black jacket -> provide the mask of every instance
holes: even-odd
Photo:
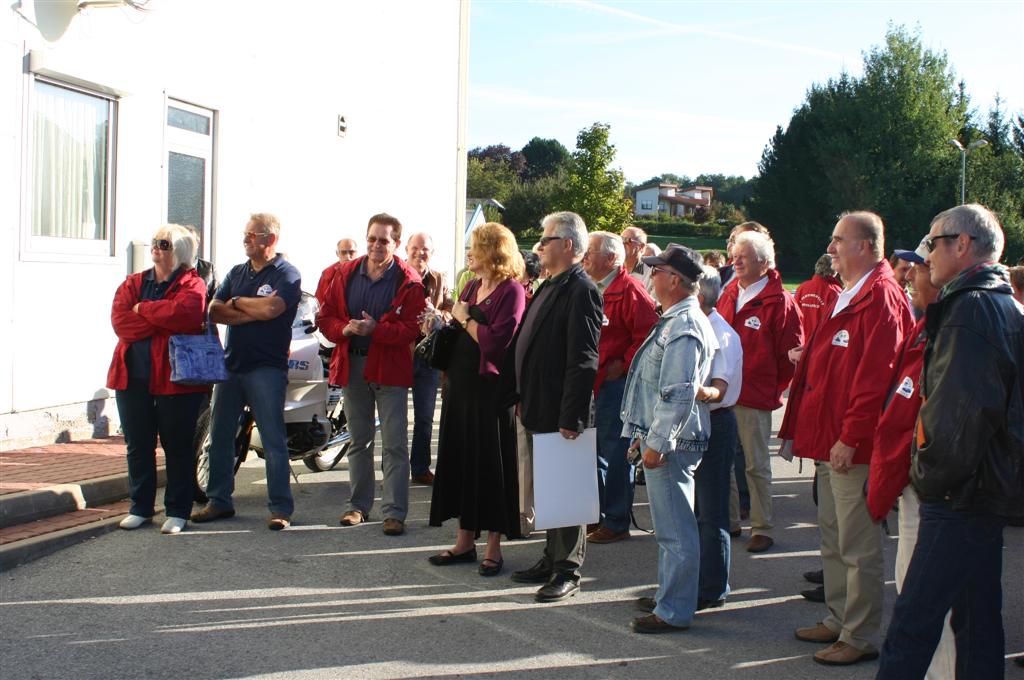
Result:
[[[981,265],[963,273],[946,287],[942,298],[926,309],[926,342],[921,390],[920,429],[914,443],[911,482],[924,502],[950,501],[954,510],[965,512],[985,512],[1017,522],[1024,517],[1024,352],[1024,315],[1013,298],[1005,269],[997,265]]]
[[[206,299],[207,307],[215,292],[218,284],[215,270],[212,263],[206,260],[198,259],[195,266],[196,271],[199,276],[205,283],[207,288]]]
[[[598,365],[598,345],[603,312],[600,292],[577,263],[561,278],[543,283],[554,288],[538,310],[531,338],[523,338],[521,326],[506,357],[504,375],[514,377],[516,348],[519,342],[527,342],[519,384],[518,398],[522,423],[529,431],[545,433],[564,429],[582,431],[588,423],[591,398]],[[540,299],[538,291],[532,299],[531,305]]]

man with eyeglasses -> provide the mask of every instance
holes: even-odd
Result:
[[[301,296],[301,279],[298,270],[276,252],[280,231],[279,219],[268,213],[251,214],[242,236],[247,262],[233,267],[222,282],[209,306],[209,317],[212,322],[228,325],[225,359],[230,379],[215,386],[213,391],[209,461],[208,505],[191,515],[192,522],[201,523],[233,516],[235,437],[240,415],[247,404],[251,409],[264,446],[270,516],[267,527],[272,530],[285,529],[290,525],[294,507],[290,486],[290,469],[284,419],[284,409],[292,322]]]
[[[835,226],[827,251],[845,287],[838,297],[825,309],[807,346],[794,353],[797,365],[779,438],[784,440],[780,455],[790,460],[793,455],[815,460],[818,498],[818,513],[827,615],[815,625],[795,630],[796,639],[827,646],[813,654],[814,661],[827,665],[843,666],[877,658],[876,639],[881,622],[883,601],[882,532],[869,513],[864,496],[876,431],[905,337],[912,330],[913,320],[902,289],[896,282],[884,253],[884,225],[878,214],[860,211],[843,214]]]
[[[326,294],[334,278],[345,263],[355,258],[358,252],[355,240],[347,238],[343,238],[337,242],[336,249],[337,261],[332,263],[324,269],[319,280],[316,291],[315,296],[320,305],[322,306]]]
[[[927,334],[920,388],[922,400],[912,447],[910,480],[920,500],[920,522],[917,541],[887,632],[877,677],[884,680],[924,677],[940,638],[946,613],[952,607],[951,623],[956,641],[956,677],[1002,678],[1005,652],[1001,585],[1004,524],[1024,521],[1024,386],[1024,309],[1013,298],[1005,267],[997,263],[1004,247],[1004,233],[995,214],[979,204],[967,204],[943,212],[934,218],[924,242],[932,285],[941,289],[938,301],[928,306],[924,324]]]
[[[404,534],[408,505],[410,469],[407,408],[408,392],[413,383],[413,345],[419,333],[418,318],[425,308],[422,280],[416,270],[394,255],[401,242],[402,224],[396,217],[382,213],[369,218],[366,237],[368,255],[344,263],[328,290],[317,322],[325,337],[336,343],[330,371],[330,382],[343,387],[345,415],[352,438],[349,449],[350,496],[347,508],[340,519],[341,526],[356,526],[367,521],[374,502],[375,480],[373,455],[375,410],[381,421],[383,475],[382,495],[383,533],[394,536]]]
[[[653,287],[650,268],[642,260],[648,239],[646,232],[635,226],[624,228],[621,234],[621,238],[625,251],[624,266],[629,274],[642,283],[650,295],[653,295]]]

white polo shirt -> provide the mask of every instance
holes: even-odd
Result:
[[[710,411],[731,407],[736,404],[742,388],[743,358],[743,352],[739,336],[718,312],[713,309],[708,316],[709,321],[718,341],[719,348],[714,354],[708,382],[716,378],[726,381],[728,386],[722,401],[708,405]]]

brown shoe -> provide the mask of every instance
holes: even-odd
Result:
[[[598,544],[604,544],[616,542],[630,538],[630,531],[616,532],[612,531],[606,527],[601,526],[587,535],[587,541]]]
[[[287,528],[291,525],[291,520],[290,516],[284,513],[276,512],[272,512],[267,524],[268,529],[276,531],[282,530]]]
[[[342,526],[356,526],[365,522],[368,518],[368,516],[357,510],[352,510],[344,513],[341,517],[339,523]]]
[[[837,666],[845,666],[868,660],[873,660],[879,657],[878,651],[873,649],[861,650],[846,643],[837,641],[826,649],[821,650],[813,655],[815,661],[822,664]]]
[[[434,473],[429,470],[426,473],[418,475],[412,475],[411,480],[414,484],[432,486],[435,479]]]
[[[593,532],[600,528],[600,523],[591,523],[586,525],[586,532],[588,535]]]
[[[197,523],[209,522],[219,519],[234,517],[235,513],[234,509],[224,509],[215,507],[210,503],[198,511],[190,514],[190,521]]]
[[[404,521],[393,518],[386,518],[383,522],[383,534],[393,536],[402,535],[405,531]]]
[[[795,636],[798,640],[820,644],[833,643],[838,641],[839,635],[827,627],[820,621],[815,626],[806,628],[800,628],[795,631]]]
[[[747,545],[746,550],[752,553],[758,553],[766,551],[775,543],[771,537],[763,535],[754,535]]]

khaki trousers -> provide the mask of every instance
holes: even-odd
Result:
[[[525,537],[529,537],[534,529],[535,514],[534,507],[532,437],[524,427],[519,417],[516,415],[517,441],[517,461],[519,492],[520,522],[521,533]]]
[[[750,497],[751,536],[760,535],[771,536],[774,521],[772,504],[771,485],[772,478],[769,443],[771,436],[771,411],[754,409],[736,405],[734,409],[737,423],[739,439],[742,445],[746,461],[746,475]]]
[[[826,603],[829,613],[822,623],[838,635],[840,640],[862,651],[873,650],[881,620],[883,600],[883,565],[881,528],[870,517],[863,492],[869,469],[869,465],[853,465],[847,474],[835,473],[828,462],[816,462],[818,484],[818,512]]]

